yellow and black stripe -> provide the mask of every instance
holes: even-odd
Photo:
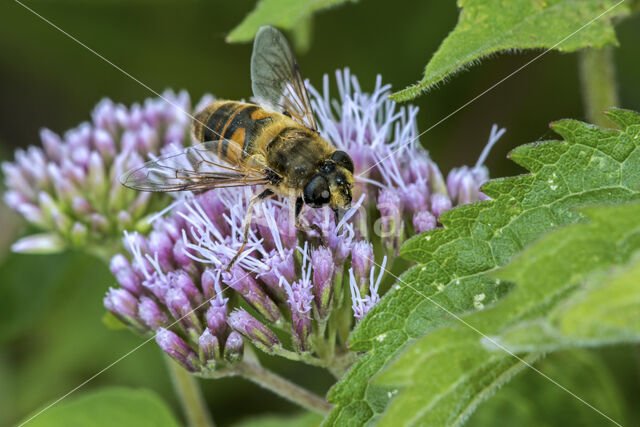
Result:
[[[230,101],[216,101],[195,115],[193,132],[198,142],[213,141],[217,156],[232,162],[237,162],[242,160],[236,157],[241,153],[242,158],[252,155],[256,149],[256,140],[262,130],[274,120],[271,114],[256,105]],[[233,149],[229,150],[229,143],[237,143],[241,150]]]

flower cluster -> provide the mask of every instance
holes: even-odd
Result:
[[[268,200],[256,206],[247,246],[231,269],[226,267],[242,244],[244,218],[253,189],[219,189],[181,199],[168,216],[157,218],[148,236],[128,232],[124,240],[128,255],[119,254],[112,259],[111,268],[120,286],[109,290],[105,298],[105,306],[129,326],[143,333],[154,333],[160,347],[190,371],[206,375],[241,360],[245,339],[263,351],[327,367],[340,365],[342,358],[349,358],[345,340],[349,331],[378,301],[388,286],[383,279],[387,266],[391,265],[405,236],[438,227],[440,215],[454,205],[476,201],[483,197],[479,189],[487,174],[483,166],[484,154],[475,167],[454,170],[445,181],[437,166],[417,141],[416,107],[399,108],[387,98],[389,86],[383,86],[379,77],[371,94],[362,92],[356,79],[347,70],[337,73],[338,99],[329,96],[329,79],[325,77],[322,94],[310,88],[321,134],[353,157],[357,182],[354,198],[357,202],[337,224],[330,209],[303,209],[302,222],[315,225],[318,231],[298,232],[293,224],[287,200]],[[494,128],[488,149],[502,134]],[[374,245],[379,236],[383,245]]]
[[[254,188],[213,190],[199,195],[186,194],[173,202],[170,198],[126,189],[116,181],[123,172],[165,152],[170,145],[188,146],[190,100],[186,93],[165,93],[163,97],[127,108],[104,99],[93,111],[91,123],[84,123],[60,137],[47,129],[41,132],[43,147],[17,151],[15,161],[2,164],[8,190],[4,196],[8,205],[48,233],[27,237],[14,244],[14,251],[51,251],[67,246],[83,247],[111,258],[110,266],[119,286],[109,290],[104,300],[105,307],[137,332],[154,335],[161,348],[191,372],[213,373],[242,360],[246,340],[264,351],[331,368],[352,361],[345,343],[350,330],[371,310],[389,287],[384,278],[406,236],[439,227],[439,217],[453,206],[484,199],[479,186],[489,177],[483,163],[491,147],[505,131],[493,127],[489,141],[476,166],[454,169],[446,179],[418,141],[416,106],[400,107],[388,99],[389,87],[378,78],[372,93],[364,93],[348,69],[336,73],[337,98],[331,98],[327,75],[321,92],[309,87],[321,135],[352,156],[355,167],[354,205],[339,222],[330,209],[303,209],[300,221],[312,231],[297,232],[288,200],[267,200],[256,206],[247,245],[231,269],[226,267],[242,245],[244,220]]]
[[[12,249],[23,252],[54,251],[70,246],[95,248],[120,238],[124,230],[143,229],[145,216],[166,204],[166,197],[130,191],[119,184],[118,179],[125,171],[160,153],[161,149],[173,143],[182,143],[188,134],[190,122],[190,100],[186,92],[175,93],[167,91],[161,99],[148,99],[143,105],[135,104],[128,108],[104,98],[92,112],[92,120],[66,132],[62,137],[47,129],[41,131],[42,148],[33,146],[16,152],[15,161],[2,163],[7,190],[4,196],[6,204],[46,233],[28,237],[17,242]]]

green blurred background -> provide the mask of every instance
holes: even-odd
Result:
[[[109,331],[102,323],[102,296],[113,280],[101,262],[79,252],[48,257],[11,255],[7,249],[14,238],[29,231],[19,218],[1,207],[0,218],[0,425],[13,424],[38,408],[64,394],[142,342],[128,331]],[[255,6],[255,1],[96,0],[92,1],[33,0],[26,2],[33,9],[153,89],[186,89],[196,101],[204,92],[231,99],[250,97],[249,64],[251,46],[225,44],[224,37]],[[38,130],[46,126],[59,133],[87,119],[94,105],[105,96],[127,105],[154,95],[13,1],[0,4],[0,111],[0,159],[10,159],[15,148],[39,143]],[[363,0],[314,15],[311,47],[298,58],[306,77],[319,87],[322,75],[348,65],[365,90],[372,88],[377,73],[397,90],[418,80],[428,59],[458,20],[455,1]],[[516,145],[554,137],[547,123],[565,117],[584,119],[579,86],[576,55],[550,52],[420,138],[445,173],[452,167],[475,162],[494,123],[507,128],[507,134],[494,149],[487,162],[493,177],[523,172],[505,156]],[[640,423],[640,408],[633,404],[640,392],[640,350],[630,346],[597,351],[563,352],[545,359],[538,367],[613,417],[631,424]],[[603,424],[603,418],[535,374],[527,371],[471,416],[471,425],[522,424],[528,425]],[[539,54],[531,51],[492,57],[413,102],[420,107],[419,128],[423,131]],[[202,383],[217,424],[228,425],[261,413],[294,413],[296,407],[244,381],[231,379]],[[150,388],[163,397],[180,416],[158,347],[150,342],[83,387],[77,394],[109,385]],[[640,16],[636,15],[616,27],[621,46],[615,51],[621,107],[640,110],[640,55]],[[331,378],[318,370],[275,360],[264,361],[272,368],[321,394],[331,385]]]

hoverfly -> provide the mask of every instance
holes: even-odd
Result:
[[[354,164],[347,152],[338,150],[319,134],[309,97],[296,59],[285,37],[275,27],[261,27],[256,36],[251,61],[251,77],[253,93],[259,105],[234,101],[216,101],[194,115],[193,135],[198,144],[187,148],[180,153],[151,161],[126,173],[120,179],[123,185],[140,191],[204,191],[221,187],[261,186],[250,201],[243,225],[244,237],[243,244],[229,264],[229,268],[246,247],[254,204],[275,195],[289,198],[292,216],[298,229],[306,231],[298,219],[304,204],[314,208],[329,206],[334,210],[337,220],[350,205],[352,198]]]

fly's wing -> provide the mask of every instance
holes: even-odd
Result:
[[[306,88],[302,77],[300,69],[293,52],[285,37],[275,27],[263,26],[259,30],[255,38],[251,62],[251,71],[252,89],[255,96],[263,106],[282,113],[289,113],[293,119],[312,130],[317,131],[317,125]]]
[[[267,174],[267,169],[258,166],[232,165],[216,154],[221,143],[230,151],[239,145],[229,140],[216,140],[189,147],[180,152],[168,155],[146,163],[129,171],[120,177],[120,182],[130,188],[143,191],[163,192],[180,191],[202,191],[215,188],[259,185],[268,183]]]

